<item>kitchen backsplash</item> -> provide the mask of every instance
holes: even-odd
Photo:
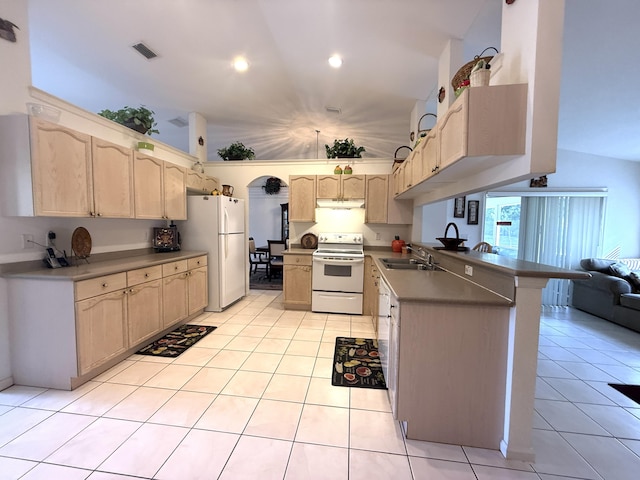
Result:
[[[390,246],[396,234],[409,243],[411,236],[411,225],[364,224],[365,209],[338,210],[317,208],[316,213],[316,224],[291,222],[290,227],[290,242],[293,244],[300,243],[301,236],[309,232],[316,234],[326,232],[363,232],[365,246]]]

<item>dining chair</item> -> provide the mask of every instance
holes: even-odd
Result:
[[[269,268],[268,279],[270,280],[276,272],[282,274],[283,270],[283,253],[286,248],[285,241],[281,240],[267,240],[268,244],[269,254]]]
[[[259,252],[256,250],[255,241],[253,237],[249,237],[249,252],[250,274],[257,273],[259,267],[264,266],[265,275],[269,278],[269,268],[270,264],[267,252]]]
[[[472,250],[482,252],[489,253],[493,253],[493,249],[492,245],[487,242],[482,241],[484,242],[480,242],[473,247]]]

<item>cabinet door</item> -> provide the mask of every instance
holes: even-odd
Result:
[[[365,219],[365,223],[376,223],[387,224],[387,217],[389,182],[389,175],[366,175]]]
[[[285,306],[289,308],[300,309],[310,309],[311,305],[312,279],[312,257],[309,255],[285,255],[284,260],[284,266],[283,293]]]
[[[128,288],[127,293],[129,346],[132,347],[137,345],[162,330],[162,280],[156,280]]]
[[[186,209],[186,168],[168,162],[164,162],[164,198],[165,210],[164,214],[165,218],[175,220],[186,220],[187,216]]]
[[[163,178],[164,162],[158,159],[140,154],[139,152],[134,152],[134,185],[135,207],[135,217],[145,219],[159,219],[164,218],[164,197]]]
[[[95,216],[115,218],[133,218],[134,214],[133,189],[133,150],[93,137],[92,142],[92,156],[93,190],[95,209]]]
[[[208,305],[208,270],[206,266],[198,268],[188,271],[188,311],[190,315],[204,308]]]
[[[91,136],[45,121],[31,116],[31,155],[32,175],[35,215],[48,216],[88,217],[94,211],[92,185],[91,162]]]
[[[365,194],[365,175],[357,175],[350,174],[346,175],[341,175],[341,181],[342,189],[341,194],[342,198],[347,199],[360,199],[364,198]]]
[[[392,188],[393,196],[397,196],[402,192],[403,182],[403,176],[402,163],[392,172]]]
[[[166,328],[182,320],[188,316],[188,301],[189,297],[188,290],[188,276],[185,272],[163,278],[162,299],[163,297],[163,328]]]
[[[187,170],[186,175],[187,175],[186,184],[187,188],[193,191],[204,192],[205,188],[205,176],[199,172],[192,170]]]
[[[204,186],[203,188],[205,193],[209,194],[215,190],[220,190],[220,186],[219,183],[216,178],[212,177],[206,176],[204,180]]]
[[[468,110],[466,101],[469,88],[460,95],[460,96],[452,105],[446,113],[441,122],[438,122],[438,130],[437,134],[439,146],[439,170],[443,169],[465,156],[467,151],[468,131]]]
[[[413,186],[413,169],[414,157],[416,153],[414,150],[405,160],[401,166],[402,174],[402,190],[403,192],[407,190]]]
[[[419,181],[424,180],[434,175],[438,172],[439,166],[437,134],[437,129],[435,128],[430,131],[423,140],[424,144],[421,154],[422,162],[421,160],[422,169]]]
[[[315,222],[316,194],[316,175],[308,175],[306,176],[289,176],[289,204],[290,222]]]
[[[341,191],[341,175],[318,175],[316,178],[317,191],[316,198],[319,199],[334,199],[339,198]]]
[[[389,196],[388,194],[389,202],[387,208],[387,224],[413,224],[413,200],[399,200],[395,199],[393,193],[394,184],[391,180],[389,183]]]
[[[121,353],[127,350],[129,344],[127,329],[127,300],[125,289],[83,300],[75,303],[78,361],[79,375],[83,375]]]

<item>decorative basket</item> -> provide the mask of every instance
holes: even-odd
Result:
[[[472,87],[489,86],[490,78],[490,70],[485,68],[474,71],[470,73],[470,86]]]
[[[409,150],[410,154],[412,152],[412,148],[408,146],[401,146],[396,149],[396,150],[394,154],[394,162],[392,168],[396,168],[399,164],[403,163],[404,161],[408,156],[404,158],[398,158],[397,155],[400,150],[405,148]]]
[[[451,83],[453,90],[456,91],[461,85],[463,81],[469,79],[471,71],[477,62],[482,59],[489,64],[494,55],[488,56],[483,56],[487,50],[495,50],[496,54],[499,53],[497,49],[493,47],[488,47],[482,51],[480,55],[476,55],[473,60],[470,61],[465,64],[457,71],[452,80]]]
[[[426,113],[420,117],[418,124],[418,138],[426,136],[427,134],[431,129],[432,128],[426,129],[421,129],[420,125],[423,119],[428,116],[433,116],[436,120],[437,122],[437,115],[436,115],[432,113]]]

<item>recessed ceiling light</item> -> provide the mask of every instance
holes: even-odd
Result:
[[[332,55],[328,60],[329,63],[331,67],[336,68],[340,68],[342,64],[342,58],[338,55]]]
[[[239,57],[234,60],[233,65],[236,71],[241,72],[247,71],[249,66],[247,60],[241,57]]]

